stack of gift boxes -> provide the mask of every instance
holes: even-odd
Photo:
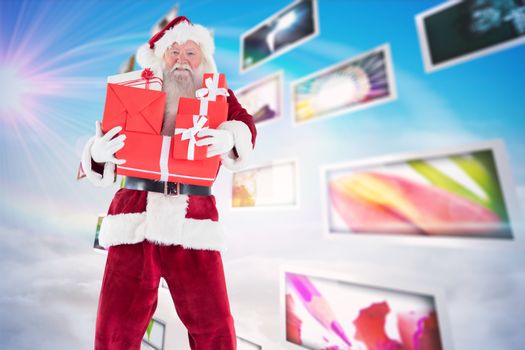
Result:
[[[126,134],[125,146],[115,154],[118,159],[125,159],[127,163],[117,166],[116,174],[156,180],[185,183],[206,186],[211,186],[215,179],[220,163],[220,156],[206,158],[207,146],[196,146],[199,131],[208,128],[216,128],[227,119],[228,110],[226,80],[223,74],[204,74],[203,87],[196,92],[196,98],[180,98],[176,118],[174,135],[167,136],[161,134],[166,99],[166,95],[162,90],[162,71],[148,68],[143,70],[109,77],[102,127],[104,133],[116,126],[122,126],[121,134]]]

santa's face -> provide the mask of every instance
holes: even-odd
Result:
[[[177,64],[182,67],[188,65],[193,71],[201,64],[202,60],[202,52],[199,45],[193,41],[189,40],[182,44],[175,42],[166,50],[164,57],[165,62],[167,67],[171,69]]]
[[[192,95],[196,88],[200,85],[204,71],[204,60],[202,51],[199,45],[192,40],[188,40],[182,44],[175,42],[170,46],[166,50],[163,57],[162,64],[163,71],[166,84],[176,83],[180,85],[185,85],[184,89],[192,89]]]

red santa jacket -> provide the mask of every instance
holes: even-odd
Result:
[[[115,193],[100,229],[99,240],[100,245],[106,248],[113,245],[136,243],[145,239],[160,244],[179,244],[187,248],[217,250],[222,251],[225,247],[224,233],[220,223],[214,196],[194,196],[190,195],[166,196],[161,193],[133,190],[122,188]],[[252,154],[257,132],[251,115],[240,105],[232,91],[228,89],[228,118],[218,128],[232,131],[234,138],[234,149],[228,154],[222,156],[221,164],[231,170],[239,170],[246,166]],[[90,149],[96,137],[92,137],[85,145],[82,158],[82,165],[88,179],[97,186],[102,187],[111,185],[115,180],[115,164],[108,162],[102,165],[92,162]]]

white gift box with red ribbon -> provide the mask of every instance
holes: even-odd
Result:
[[[116,75],[108,76],[107,81],[109,83],[151,90],[162,91],[163,81],[162,76],[162,69],[155,67],[153,68],[146,68],[144,69]]]

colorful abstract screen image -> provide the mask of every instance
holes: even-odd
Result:
[[[269,165],[263,166],[234,173],[233,177],[232,200],[231,204],[233,208],[295,207],[298,203],[297,194],[297,184],[296,165],[295,161],[287,161],[285,162],[279,162]]]
[[[235,94],[240,104],[246,109],[249,114],[253,116],[254,122],[258,124],[279,118],[282,114],[282,107],[283,95],[282,97],[283,75],[281,71],[280,73],[274,74],[236,91]]]
[[[106,251],[106,249],[99,244],[99,239],[100,229],[105,216],[106,215],[99,215],[97,219],[97,222],[95,236],[93,248],[97,250]]]
[[[286,272],[285,276],[286,340],[307,349],[318,350],[432,350],[443,350],[437,312],[433,296],[423,294],[387,289],[301,274]]]
[[[141,347],[142,350],[165,350],[165,337],[166,327],[165,323],[157,319],[153,318],[148,325],[148,326],[142,340]]]
[[[299,45],[305,41],[311,39],[319,33],[316,5],[316,0],[302,0],[293,3],[289,6],[241,36],[241,72],[246,71]]]
[[[467,0],[463,1],[448,1],[415,17],[426,70],[430,72],[437,69],[453,65],[525,43],[525,0]]]
[[[338,115],[359,109],[371,107],[379,103],[390,101],[396,98],[396,93],[389,47],[387,44],[379,48],[360,56],[316,73],[292,83],[292,98],[294,121],[300,123],[325,117]]]
[[[327,171],[328,217],[330,234],[369,234],[429,236],[466,237],[513,239],[508,212],[493,151],[489,149],[434,157],[409,159],[368,166],[336,169]]]

